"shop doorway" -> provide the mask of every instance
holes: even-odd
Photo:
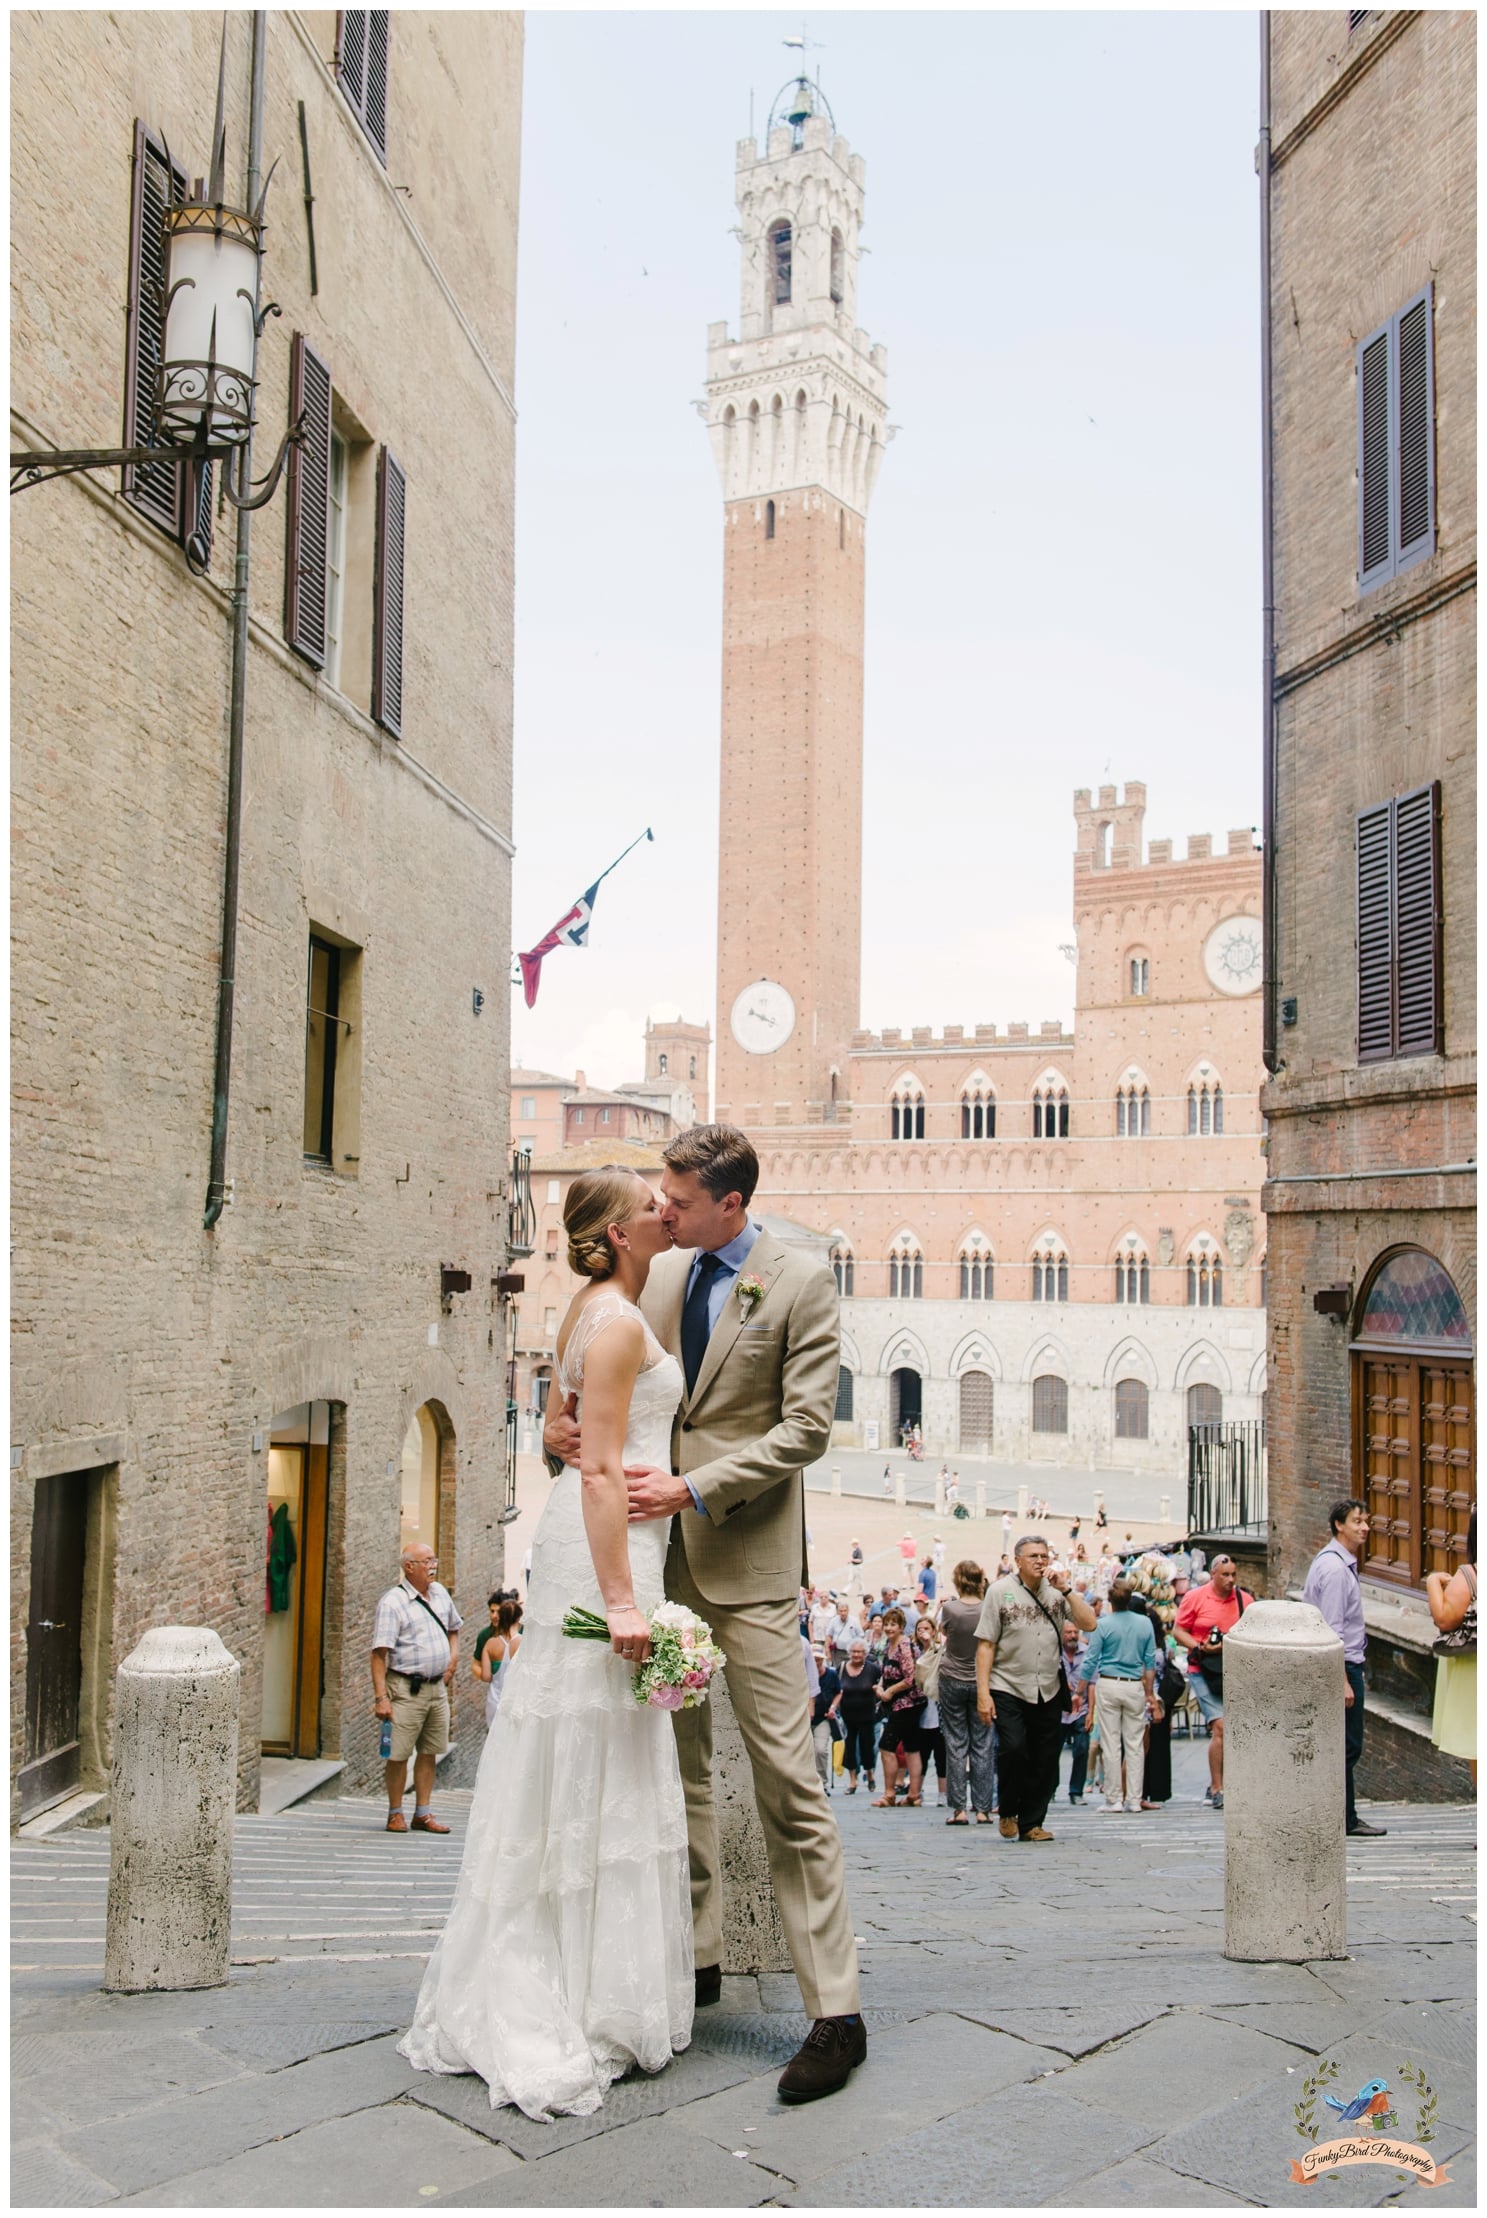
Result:
[[[264,1661],[261,1736],[263,1754],[312,1758],[319,1755],[323,1666],[330,1405],[319,1401],[286,1411],[273,1418],[268,1451]]]
[[[35,1492],[32,1531],[30,1607],[28,1616],[25,1757],[18,1781],[23,1820],[62,1799],[78,1786],[80,1761],[80,1700],[82,1681],[82,1620],[87,1544],[89,1473],[68,1473],[39,1480]]]

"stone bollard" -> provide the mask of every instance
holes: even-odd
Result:
[[[833,1467],[831,1474],[831,1495],[833,1499],[840,1500],[842,1491],[842,1477],[840,1467]]]
[[[793,1965],[778,1913],[754,1791],[753,1773],[722,1674],[717,1675],[709,1688],[713,1730],[713,1786],[718,1818],[723,1923],[722,1972],[732,1975],[792,1971]]]
[[[977,1480],[975,1486],[975,1514],[978,1519],[983,1519],[987,1516],[986,1484],[984,1480]]]
[[[1344,1765],[1345,1677],[1341,1642],[1313,1605],[1263,1599],[1248,1607],[1224,1641],[1225,1955],[1236,1960],[1300,1962],[1346,1956]]]
[[[946,1514],[946,1494],[945,1483],[937,1476],[935,1481],[934,1512],[936,1518],[943,1519]]]
[[[900,1509],[906,1508],[906,1482],[904,1474],[901,1472],[895,1475],[894,1484],[894,1495],[896,1506]]]
[[[1165,1524],[1170,1523],[1170,1496],[1161,1496],[1159,1500],[1159,1522]]]
[[[165,1626],[148,1631],[118,1671],[111,1797],[111,1845],[104,1988],[114,1992],[197,1989],[225,1984],[228,1978],[240,1667],[213,1630]]]
[[[1028,1519],[1028,1508],[1029,1490],[1025,1485],[1019,1487],[1017,1491],[1017,1500],[1016,1515],[1019,1532],[1025,1527]]]

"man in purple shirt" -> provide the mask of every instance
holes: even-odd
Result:
[[[1388,1831],[1358,1818],[1353,1774],[1363,1747],[1366,1632],[1361,1593],[1361,1558],[1371,1529],[1365,1504],[1354,1498],[1344,1498],[1333,1503],[1328,1514],[1332,1537],[1312,1561],[1302,1598],[1315,1606],[1342,1640],[1347,1681],[1345,1733],[1345,1795],[1346,1833],[1353,1837],[1381,1837]]]

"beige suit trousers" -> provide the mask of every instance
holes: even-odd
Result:
[[[706,1619],[725,1654],[727,1687],[751,1764],[775,1897],[807,2014],[813,2018],[854,2014],[860,2007],[855,1941],[846,1899],[840,1837],[817,1773],[808,1714],[809,1704],[794,1598],[727,1603],[705,1600],[690,1577],[680,1536],[674,1534],[669,1554],[666,1593]],[[673,1715],[687,1811],[696,1964],[719,1964],[722,1954],[722,1914],[717,1811],[712,1787],[712,1708],[707,1704]]]

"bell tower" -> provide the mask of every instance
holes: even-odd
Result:
[[[723,321],[709,327],[706,414],[723,493],[725,534],[715,1115],[746,1126],[832,1122],[846,1093],[847,1052],[860,1015],[861,824],[865,515],[886,441],[886,352],[855,323],[865,165],[838,133],[823,94],[801,75],[777,99],[762,154],[752,137],[739,143],[735,171],[742,278],[737,337]]]

